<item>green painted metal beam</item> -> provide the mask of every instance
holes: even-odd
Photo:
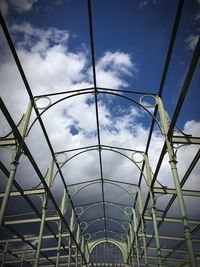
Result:
[[[3,244],[7,242],[8,240],[10,244],[11,243],[19,242],[28,241],[33,241],[38,239],[38,236],[24,236],[24,237],[23,241],[21,238],[12,238],[4,239],[0,240],[0,244]],[[43,235],[43,239],[53,239],[56,237],[53,235]],[[64,238],[69,237],[69,233],[62,233],[62,238]],[[56,236],[58,239],[58,234]]]
[[[45,192],[45,190],[41,188],[37,188],[39,189],[30,189],[24,190],[21,192],[17,191],[13,191],[10,193],[10,197],[14,197],[26,195],[37,195],[44,194]],[[5,194],[6,193],[2,192],[0,194],[0,198],[3,198]]]
[[[35,223],[41,222],[41,218],[33,218],[31,219],[24,219],[14,220],[6,221],[5,220],[4,225],[15,225],[20,224]],[[45,220],[45,221],[49,222],[47,221],[56,221],[60,220],[60,217],[58,216],[48,216],[50,217],[46,217]]]
[[[160,221],[172,223],[178,223],[182,224],[182,219],[170,217],[164,217],[166,218],[158,217],[157,215],[157,221]],[[190,224],[200,225],[198,224],[200,224],[200,220],[188,220]],[[147,215],[144,215],[144,219],[148,221],[152,221],[152,217]]]
[[[16,140],[13,138],[0,138],[0,146],[13,146],[17,144]]]
[[[159,194],[170,194],[177,195],[177,193],[175,189],[171,188],[164,188],[154,187],[153,190],[154,193]],[[190,190],[182,189],[182,192],[183,196],[189,196],[196,197],[200,197],[200,191]]]
[[[171,138],[171,142],[175,144],[189,144],[187,145],[193,144],[200,145],[200,137],[195,137],[187,135],[185,136],[174,136]]]

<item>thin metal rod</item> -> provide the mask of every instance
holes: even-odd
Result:
[[[163,266],[162,261],[162,256],[160,242],[159,238],[159,234],[157,222],[156,209],[156,205],[153,193],[152,192],[151,186],[152,180],[152,174],[151,169],[149,164],[149,160],[147,155],[145,155],[145,163],[147,179],[149,190],[151,205],[151,211],[153,223],[155,236],[155,240],[157,249],[158,261],[158,266],[162,267]]]
[[[39,266],[40,258],[41,249],[42,245],[42,241],[44,229],[45,223],[46,214],[48,199],[46,195],[45,198],[43,202],[42,215],[40,228],[38,241],[36,253],[34,265],[34,267],[38,267]]]
[[[92,1],[88,0],[88,13],[89,23],[90,41],[91,50],[92,64],[93,78],[94,88],[95,94],[94,92],[95,104],[96,118],[97,132],[97,136],[99,151],[98,149],[99,155],[100,174],[101,182],[102,194],[102,198],[103,202],[105,202],[104,189],[104,185],[103,172],[102,163],[101,144],[100,133],[99,120],[98,101],[97,94],[98,96],[96,77],[95,61],[94,42],[93,32],[92,13],[91,2]],[[106,216],[105,205],[103,205],[103,210],[104,216]],[[106,220],[104,222],[105,229],[107,229]],[[105,231],[106,238],[107,240],[107,234]]]
[[[181,93],[178,100],[174,114],[167,133],[167,137],[170,138],[172,134],[176,123],[181,110],[183,104],[186,96],[192,79],[194,74],[194,72],[198,63],[200,55],[200,38],[199,36],[198,40],[191,62],[191,63],[187,72],[187,74],[182,88]]]
[[[148,265],[148,254],[147,249],[146,236],[146,232],[144,220],[142,215],[143,207],[143,201],[141,191],[139,187],[138,189],[138,195],[139,211],[141,223],[142,236],[143,240],[144,257],[144,260],[147,267]]]
[[[177,32],[179,25],[182,12],[184,3],[184,0],[179,0],[179,4],[178,5],[175,19],[171,36],[167,54],[163,71],[159,89],[158,96],[162,97],[163,89],[164,91],[164,86],[168,70],[172,54],[175,41]],[[148,152],[155,124],[155,120],[152,120],[151,126],[150,127],[149,134],[146,146],[145,154],[148,154]],[[159,164],[160,166],[164,155],[163,150],[162,152],[159,161],[160,161]],[[155,110],[153,116],[156,117],[158,109],[156,105]],[[142,179],[142,173],[141,173],[139,182],[138,186],[140,186]],[[137,194],[135,198],[135,204],[137,201],[137,196],[138,198]],[[142,169],[143,171],[145,166],[143,162]],[[148,196],[147,201],[149,201],[149,197]]]

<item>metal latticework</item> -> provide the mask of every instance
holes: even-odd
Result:
[[[194,179],[192,175],[195,169],[198,169],[200,137],[184,133],[175,127],[190,89],[190,84],[195,73],[200,54],[200,39],[197,43],[186,74],[174,112],[170,119],[165,107],[164,88],[181,17],[184,1],[179,1],[159,88],[153,92],[134,91],[121,89],[99,87],[97,81],[98,71],[95,60],[95,49],[93,19],[91,0],[87,1],[91,57],[92,87],[76,88],[64,91],[59,90],[43,94],[34,94],[19,58],[17,51],[2,15],[0,15],[1,26],[9,48],[29,98],[29,102],[23,104],[23,116],[17,123],[2,97],[0,100],[1,114],[10,131],[0,138],[1,152],[3,156],[0,162],[2,186],[0,196],[1,201],[0,222],[1,231],[0,248],[0,258],[1,266],[191,266],[200,266],[200,215],[195,212],[190,204],[199,202],[200,191],[190,186]],[[145,146],[131,145],[124,146],[119,139],[123,139],[119,132],[115,132],[116,140],[107,140],[103,135],[102,111],[103,103],[107,103],[113,98],[118,108],[121,102],[128,109],[135,107],[142,118],[146,117],[148,133],[145,137]],[[85,122],[93,125],[93,142],[87,142],[71,146],[72,140],[61,139],[59,146],[55,147],[51,122],[52,116],[57,112],[67,113],[71,106],[72,101],[76,101],[78,110],[80,98],[86,98],[87,106],[92,105],[91,121]],[[185,164],[181,157],[185,152],[191,155],[189,165],[184,169],[180,169],[179,163]],[[159,137],[160,143],[153,163],[151,152],[152,146],[156,146],[155,136]],[[80,177],[73,177],[71,169],[78,169]],[[134,121],[130,121],[130,127],[134,138]],[[53,133],[59,135],[63,129],[59,128]],[[44,166],[38,159],[39,154],[44,161]],[[167,169],[167,173],[162,173],[163,165]],[[87,167],[87,178],[82,174]],[[37,154],[33,149],[34,145],[38,147]],[[109,166],[108,159],[113,161],[113,165]],[[109,124],[106,129],[109,132]]]

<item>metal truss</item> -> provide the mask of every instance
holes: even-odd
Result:
[[[17,126],[4,102],[0,98],[0,108],[11,129],[10,134],[0,138],[0,147],[12,147],[12,159],[9,170],[4,162],[0,161],[0,167],[6,182],[5,188],[0,194],[1,203],[0,220],[1,233],[0,246],[0,254],[1,266],[123,266],[198,266],[200,255],[199,244],[200,218],[189,218],[185,204],[185,197],[200,198],[200,192],[183,187],[190,180],[191,174],[198,162],[200,155],[199,149],[192,160],[183,177],[179,177],[175,145],[200,145],[200,137],[182,134],[178,135],[174,132],[177,120],[179,116],[200,56],[200,41],[198,40],[174,113],[170,122],[164,106],[162,96],[183,6],[183,0],[179,2],[162,76],[158,92],[141,92],[107,88],[99,88],[96,81],[95,47],[93,37],[93,30],[91,1],[88,0],[88,11],[90,38],[93,79],[93,87],[40,95],[33,94],[2,15],[0,15],[0,22],[11,52],[30,99],[24,115]],[[94,97],[96,122],[97,144],[55,152],[43,121],[43,114],[61,102],[82,95],[90,95]],[[151,123],[145,151],[138,151],[133,148],[112,146],[102,143],[101,138],[99,106],[99,98],[106,95],[118,97],[142,108],[151,119]],[[72,184],[66,182],[64,168],[72,159],[93,151],[97,151],[100,170],[100,177]],[[104,151],[116,154],[124,158],[136,167],[139,172],[138,183],[127,182],[117,178],[111,179],[104,177],[104,171],[102,161]],[[47,173],[43,174],[33,156],[27,143],[30,134],[36,123],[39,124],[49,148],[50,161]],[[32,188],[23,188],[15,178],[22,154],[26,156],[32,167],[36,177],[40,180],[39,186]],[[153,131],[157,126],[164,138],[163,146],[153,174],[149,157],[149,148],[151,144]],[[167,154],[174,183],[174,188],[158,186],[156,182],[165,154]],[[76,201],[76,197],[94,185],[101,185],[101,200],[82,203]],[[25,203],[30,209],[32,213],[7,215],[8,202],[12,199]],[[119,252],[121,259],[117,262],[114,257],[109,263],[103,260],[106,251],[100,251],[96,248],[102,244],[112,244]],[[121,194],[127,196],[129,203],[114,201],[108,201],[105,196],[105,185],[121,190]],[[62,180],[63,192],[61,203],[57,201],[55,193],[52,189],[58,176]],[[183,229],[183,235],[162,234],[160,230],[165,223],[170,227],[179,227]],[[168,196],[166,208],[161,213],[157,206],[158,196]],[[168,216],[168,211],[177,200],[180,217]],[[146,97],[152,98],[154,111],[152,114],[142,100]],[[37,107],[37,100],[46,98],[50,103],[44,108]],[[102,210],[102,215],[87,217],[88,211],[95,210]],[[103,227],[91,230],[90,227],[103,221]],[[106,208],[117,211],[118,216],[109,215]],[[36,224],[35,235],[29,234],[29,229]],[[59,162],[59,155],[64,156],[71,154]],[[99,262],[94,260],[94,251],[96,251]],[[41,201],[39,205],[33,200],[38,197]],[[134,158],[136,154],[140,156],[139,161]],[[146,194],[142,194],[145,186]],[[75,188],[75,194],[70,190]],[[33,113],[35,117],[31,119]]]

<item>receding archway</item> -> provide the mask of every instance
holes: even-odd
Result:
[[[124,266],[126,259],[125,251],[123,247],[122,242],[120,242],[110,239],[104,240],[106,239],[101,239],[99,240],[91,243],[90,246],[90,250],[89,263],[93,266]]]

